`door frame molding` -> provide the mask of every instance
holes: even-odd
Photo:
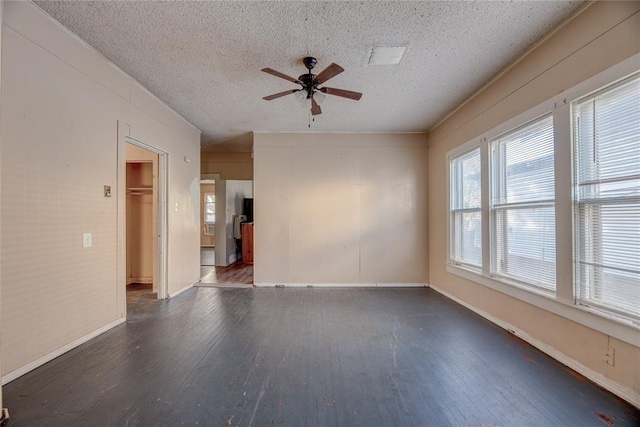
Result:
[[[122,317],[126,317],[126,174],[126,147],[127,143],[146,149],[158,155],[157,224],[157,252],[153,255],[157,258],[156,269],[158,299],[165,299],[169,297],[168,286],[168,159],[168,153],[131,136],[131,125],[118,120],[117,191],[117,277],[118,305],[121,309]]]
[[[200,174],[200,181],[205,180],[212,180],[215,182],[216,202],[216,220],[215,231],[216,237],[214,266],[227,266],[226,257],[226,197],[224,197],[224,193],[226,186],[226,180],[222,180],[219,173],[213,174]],[[219,215],[220,213],[224,213],[224,215]]]

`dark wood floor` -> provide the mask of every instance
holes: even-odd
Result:
[[[248,264],[238,261],[226,267],[215,267],[213,261],[215,252],[213,248],[201,248],[201,277],[199,283],[195,284],[198,286],[249,287],[253,284],[253,265]]]
[[[640,412],[520,340],[429,289],[383,289],[265,288],[251,289],[194,288],[170,300],[139,299],[129,306],[128,322],[4,386],[4,402],[11,414],[10,426],[175,426],[179,425],[244,426],[498,426],[638,426]]]

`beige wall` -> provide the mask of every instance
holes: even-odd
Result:
[[[201,207],[200,211],[201,221],[201,230],[200,245],[204,247],[206,246],[210,247],[215,246],[215,235],[208,235],[204,233],[205,229],[204,224],[204,197],[205,193],[215,193],[215,184],[200,184]]]
[[[174,292],[199,280],[199,132],[119,70],[27,2],[4,2],[2,67],[1,236],[2,266],[0,277],[3,285],[1,302],[2,372],[6,381],[46,361],[88,337],[120,322],[125,314],[124,300],[117,297],[123,279],[117,277],[117,241],[124,231],[116,228],[119,209],[117,205],[117,147],[118,121],[129,124],[131,137],[169,153],[169,224],[169,292]],[[92,248],[82,248],[82,232],[93,233]],[[110,185],[114,194],[110,199],[103,196],[103,185]],[[184,155],[192,159],[191,163],[183,162]]]
[[[201,174],[219,174],[221,179],[226,180],[253,180],[253,160],[251,152],[235,152],[213,151],[201,151]]]
[[[640,349],[602,333],[447,272],[446,185],[446,153],[467,141],[606,69],[640,51],[640,2],[596,2],[530,53],[454,114],[429,133],[429,247],[430,283],[484,312],[523,331],[529,335],[619,385],[636,396],[640,396]],[[615,348],[615,366],[610,366],[602,360],[607,344]]]
[[[425,134],[361,134],[283,133],[283,134],[254,134],[255,183],[254,187],[255,213],[255,284],[296,283],[354,284],[427,283],[427,163]]]

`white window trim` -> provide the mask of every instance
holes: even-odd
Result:
[[[515,277],[511,277],[507,274],[499,274],[493,271],[492,260],[490,257],[489,262],[489,268],[491,276],[502,282],[539,292],[554,295],[557,290],[547,290],[543,286],[522,280]],[[556,118],[553,111],[547,111],[542,114],[534,117],[530,117],[525,121],[516,126],[498,134],[487,136],[487,149],[489,153],[495,140],[499,139],[503,136],[517,130],[528,126],[533,123],[551,116],[553,129],[556,129]],[[495,228],[495,224],[497,211],[504,208],[504,203],[497,204],[491,202],[493,195],[490,191],[487,197],[489,208],[489,228],[490,232],[489,247],[490,251],[494,244],[493,240],[497,235]],[[554,192],[554,199],[546,200],[539,200],[516,203],[521,206],[530,207],[542,206],[544,204],[552,204],[555,209],[555,201],[556,197]],[[489,178],[488,187],[493,189],[493,175],[490,170],[493,165],[491,165],[492,156],[491,154],[487,171]],[[543,103],[540,108],[544,110],[547,104]],[[554,142],[555,140],[555,130],[554,132]],[[525,115],[530,112],[526,112]]]
[[[640,54],[636,54],[623,61],[520,114],[448,152],[446,156],[446,194],[447,248],[447,271],[458,276],[505,294],[633,345],[640,346],[640,326],[631,319],[603,310],[576,304],[574,286],[574,272],[573,179],[571,102],[624,79],[640,70]],[[551,112],[554,116],[554,139],[565,143],[554,143],[555,166],[556,260],[571,260],[571,262],[556,262],[556,291],[552,292],[507,281],[492,276],[490,272],[490,255],[491,249],[489,198],[489,140]],[[451,261],[450,165],[452,159],[479,146],[481,153],[482,193],[483,265],[482,272]]]
[[[211,222],[206,220],[207,216],[207,204],[209,204],[212,202],[207,202],[207,195],[213,195],[215,200],[215,193],[216,192],[207,192],[203,193],[203,205],[204,223],[206,224],[210,224],[215,225],[215,221]],[[215,211],[215,203],[217,202],[213,201],[214,209],[214,213]],[[215,217],[215,212],[214,215]]]
[[[447,219],[448,235],[447,243],[448,257],[450,263],[472,271],[480,271],[483,267],[459,260],[453,260],[454,249],[450,243],[454,238],[455,234],[453,231],[453,227],[450,227],[452,217],[456,211],[461,211],[466,209],[451,209],[451,205],[448,203],[448,215]],[[474,145],[474,146],[453,156],[447,155],[447,188],[449,189],[447,199],[450,204],[450,188],[451,172],[450,165],[453,160],[479,148],[478,145]],[[467,211],[478,211],[481,213],[481,217],[484,215],[482,207],[467,209]],[[483,154],[482,150],[478,150],[480,151],[481,160]],[[482,178],[485,178],[481,175],[481,187],[483,184]],[[482,159],[481,161],[481,173],[482,175]],[[484,246],[483,248],[483,257],[484,255]],[[483,190],[482,188],[481,188],[481,195]],[[484,234],[482,237],[484,242]]]

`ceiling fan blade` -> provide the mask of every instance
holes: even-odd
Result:
[[[322,114],[322,112],[320,107],[314,98],[311,98],[312,101],[311,106],[311,114],[315,116],[316,115]]]
[[[317,75],[314,81],[317,85],[321,84],[336,76],[345,70],[337,64],[333,63],[330,65]]]
[[[299,91],[299,89],[295,89],[293,90],[289,90],[278,93],[263,97],[263,99],[268,101],[284,96],[294,93]]]
[[[331,95],[338,96],[354,100],[360,100],[362,96],[362,93],[346,90],[328,87],[324,87],[319,89],[323,93],[329,94]]]
[[[263,68],[261,71],[289,81],[294,83],[301,84],[302,86],[302,82],[297,79],[294,78],[277,71],[270,68]]]

